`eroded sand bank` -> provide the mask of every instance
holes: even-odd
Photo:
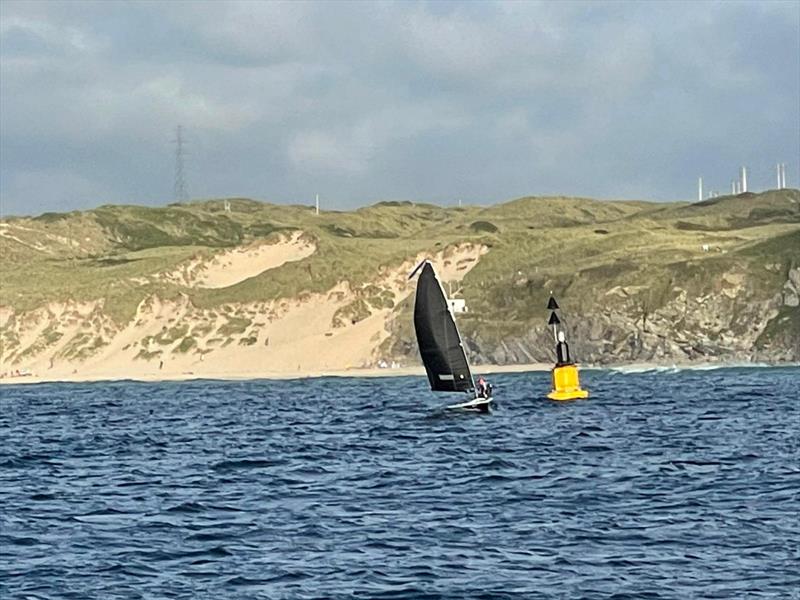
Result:
[[[2,313],[0,325],[14,330],[18,343],[15,350],[0,361],[0,381],[85,381],[131,379],[245,378],[322,376],[327,374],[369,376],[373,367],[383,363],[382,344],[387,340],[398,305],[412,294],[416,285],[407,276],[424,254],[376,274],[375,279],[363,283],[341,282],[324,293],[305,293],[297,297],[245,304],[228,304],[212,309],[198,309],[184,293],[169,302],[153,295],[141,302],[133,320],[120,327],[102,312],[102,301],[51,305],[20,317]],[[488,248],[475,244],[461,244],[441,251],[432,257],[442,282],[459,282],[474,266]],[[304,242],[297,234],[285,243],[300,253]],[[404,374],[400,369],[375,369],[375,375]],[[57,339],[49,345],[37,346],[47,339]],[[17,377],[17,371],[28,375]]]

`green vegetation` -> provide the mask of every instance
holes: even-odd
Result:
[[[19,355],[19,359],[31,356],[34,356],[60,340],[64,336],[63,332],[57,330],[54,324],[51,324],[43,331],[33,344],[29,346]]]
[[[189,330],[189,326],[186,324],[180,324],[171,328],[163,327],[161,332],[153,336],[147,336],[141,339],[140,343],[144,348],[148,348],[151,344],[155,344],[165,346],[171,345],[188,334]]]
[[[461,242],[482,243],[491,248],[459,285],[470,311],[458,318],[466,337],[480,337],[483,344],[499,344],[508,336],[538,328],[547,317],[546,298],[553,291],[570,315],[619,312],[636,316],[644,326],[653,314],[683,294],[690,298],[718,295],[726,291],[725,274],[741,273],[748,285],[747,295],[732,303],[731,311],[745,311],[748,304],[767,302],[780,290],[790,269],[800,266],[800,193],[796,190],[777,191],[722,197],[698,203],[603,202],[582,198],[528,197],[489,207],[450,208],[407,202],[383,202],[354,211],[314,213],[311,207],[274,205],[243,199],[230,199],[231,211],[226,213],[223,200],[174,204],[166,207],[106,206],[90,211],[5,220],[0,246],[0,306],[11,307],[19,315],[52,302],[99,301],[97,309],[121,326],[132,321],[141,302],[155,295],[164,300],[186,299],[192,306],[227,316],[209,344],[253,343],[252,319],[238,313],[234,305],[299,297],[311,293],[326,293],[345,280],[358,292],[355,300],[335,313],[334,322],[341,325],[357,322],[375,310],[395,308],[396,330],[386,349],[401,352],[409,342],[410,303],[395,307],[391,294],[373,284],[382,274],[421,253],[433,254]],[[165,276],[186,266],[192,258],[259,240],[273,241],[291,231],[301,231],[314,242],[317,251],[303,260],[291,262],[225,288],[189,287]],[[185,352],[197,351],[196,341],[212,333],[215,324],[206,322],[191,330],[179,322],[143,342],[139,357],[148,360],[159,354],[149,350],[151,343]],[[761,344],[776,340],[798,321],[797,310],[786,308],[763,333]],[[104,343],[101,337],[85,336],[68,341],[61,351],[64,356],[93,351]],[[9,356],[19,342],[6,327],[0,334],[0,351]],[[55,343],[53,330],[45,342]]]
[[[108,343],[102,337],[89,332],[78,332],[58,353],[56,357],[67,360],[76,359],[81,360],[87,358],[95,353]]]
[[[186,353],[197,346],[196,338],[190,336],[186,336],[177,347],[175,351],[179,353]]]
[[[145,349],[141,349],[138,353],[134,358],[148,361],[154,359],[159,358],[162,354],[162,350],[149,351]]]
[[[369,296],[366,300],[373,308],[378,310],[383,309],[389,309],[394,308],[395,303],[394,302],[393,295],[390,290],[381,290]]]
[[[222,336],[229,337],[235,335],[243,334],[252,323],[252,322],[249,318],[227,316],[227,323],[220,326],[216,333]]]
[[[217,309],[226,303],[260,301],[296,296],[303,292],[326,292],[342,280],[369,281],[381,266],[393,266],[419,252],[472,236],[456,230],[481,208],[458,210],[408,203],[383,203],[348,213],[329,212],[316,216],[309,207],[279,206],[233,198],[230,213],[224,212],[222,199],[163,207],[107,206],[83,213],[49,214],[32,219],[19,218],[9,221],[15,239],[0,236],[0,305],[13,307],[17,311],[28,311],[52,302],[103,300],[103,311],[121,326],[132,319],[140,302],[155,294],[165,300],[176,299],[179,293],[187,294],[194,306]],[[300,229],[317,244],[317,252],[303,261],[298,261],[224,289],[185,288],[158,275],[175,271],[194,256],[257,240],[277,240],[277,235]]]
[[[476,221],[471,224],[470,227],[471,230],[477,232],[495,233],[499,230],[493,223],[486,221]]]
[[[368,304],[362,297],[357,299],[346,305],[340,308],[334,313],[332,325],[338,328],[357,323],[362,320],[370,316],[371,312]]]
[[[213,331],[214,327],[213,323],[208,322],[195,325],[191,332],[193,336],[203,337],[209,334]]]

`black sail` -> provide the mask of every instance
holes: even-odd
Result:
[[[414,324],[420,353],[433,391],[463,392],[473,390],[474,386],[468,363],[458,330],[441,286],[430,263],[426,261],[418,280],[416,294],[414,314]]]

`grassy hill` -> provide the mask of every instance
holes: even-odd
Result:
[[[218,311],[228,306],[297,298],[313,293],[327,293],[341,282],[371,283],[382,273],[424,253],[431,254],[466,242],[485,245],[489,250],[459,284],[457,292],[468,301],[469,313],[459,316],[459,324],[477,360],[505,363],[550,359],[545,307],[548,295],[554,291],[565,311],[580,360],[601,363],[646,360],[800,360],[800,310],[795,303],[800,285],[800,193],[795,189],[721,197],[698,203],[603,202],[582,198],[528,197],[489,207],[450,208],[406,202],[385,202],[350,212],[327,211],[315,216],[312,207],[275,205],[244,199],[230,199],[230,212],[219,199],[158,207],[105,206],[87,212],[48,213],[32,218],[7,218],[0,223],[0,306],[7,314],[0,337],[0,358],[19,362],[23,345],[18,325],[30,314],[56,303],[97,301],[108,328],[127,326],[147,298],[184,301],[199,310]],[[297,231],[317,247],[312,255],[216,290],[188,285],[160,276],[221,252],[260,241],[271,242]],[[416,355],[408,299],[395,306],[385,325],[392,335],[381,343],[381,356],[410,360]]]

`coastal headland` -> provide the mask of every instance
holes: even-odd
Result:
[[[800,191],[786,189],[726,196],[691,204],[531,196],[492,206],[445,207],[407,202],[384,202],[350,212],[315,212],[311,206],[277,205],[245,199],[205,200],[159,207],[105,206],[90,211],[3,218],[0,230],[0,381],[81,381],[117,379],[270,378],[337,375],[422,374],[411,323],[414,283],[408,276],[420,259],[432,260],[451,299],[472,363],[516,370],[546,368],[552,361],[551,333],[546,329],[546,302],[551,291],[560,299],[578,361],[598,365],[625,363],[784,363],[800,361]]]

